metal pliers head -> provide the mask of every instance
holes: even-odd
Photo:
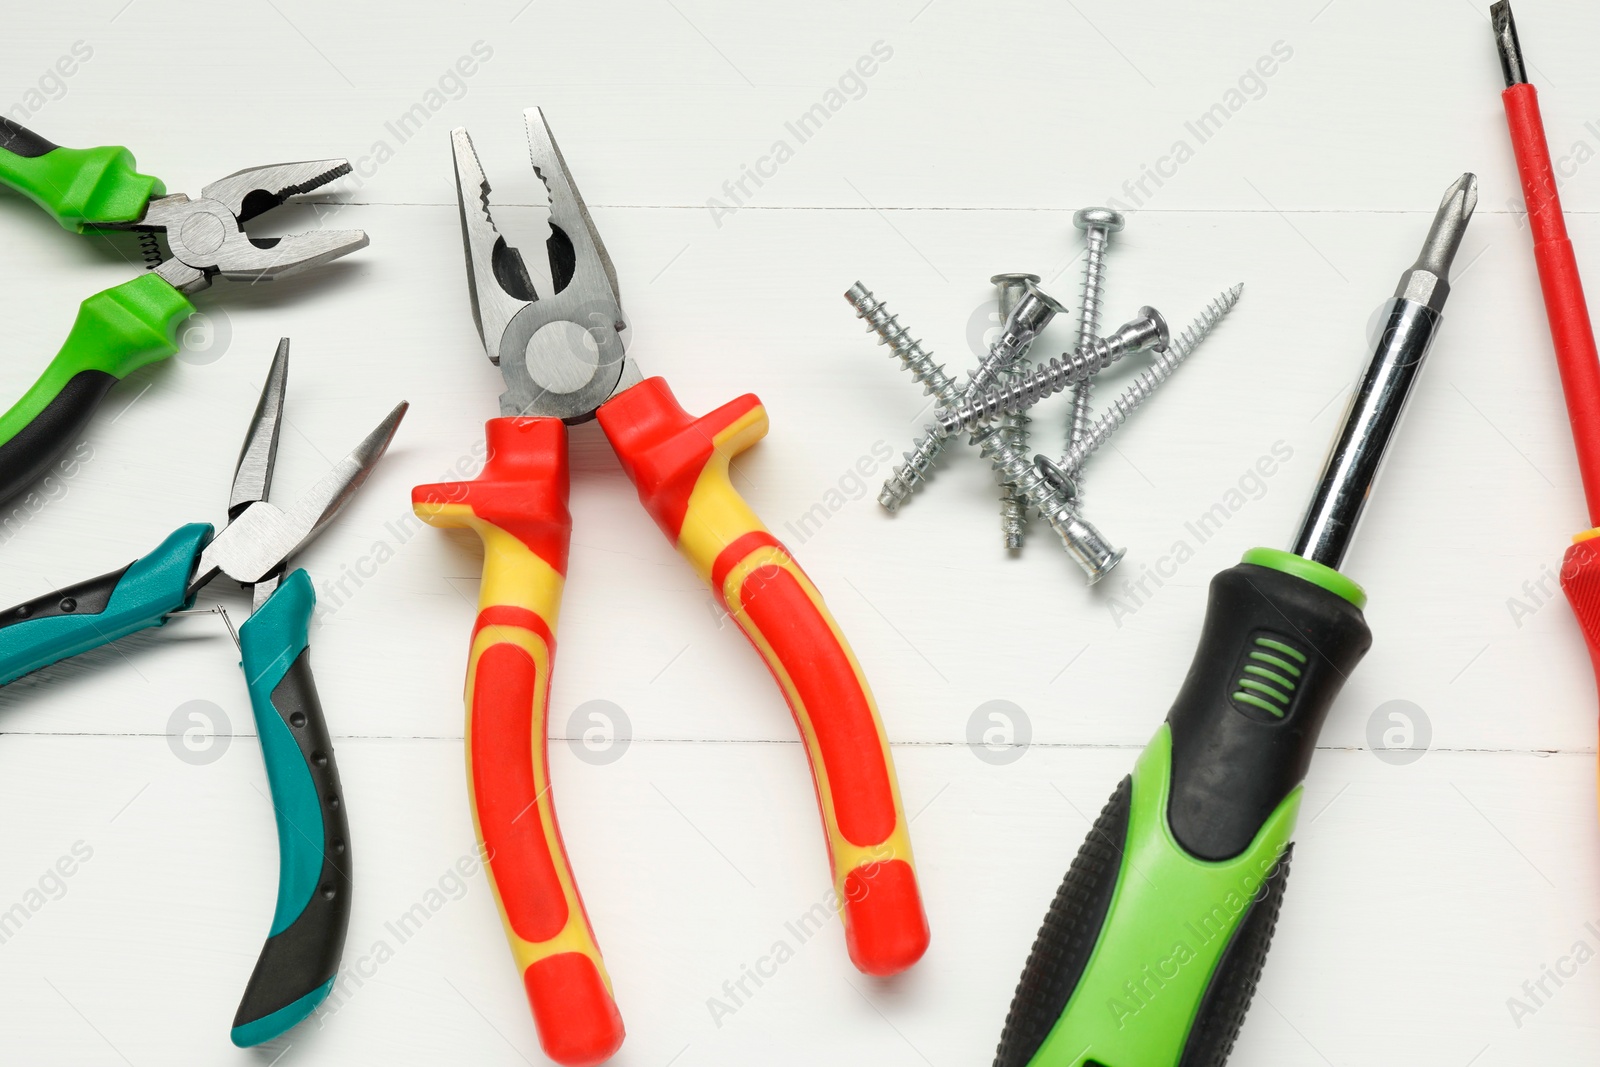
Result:
[[[489,359],[499,367],[507,387],[500,399],[502,416],[551,416],[572,423],[587,421],[607,399],[641,379],[635,365],[626,356],[626,328],[614,267],[539,107],[524,111],[532,165],[549,193],[549,231],[546,247],[554,293],[537,293],[520,251],[508,243],[495,226],[489,207],[490,187],[466,128],[452,130],[452,144],[469,284],[475,320]]]
[[[329,523],[361,487],[387,449],[409,405],[402,401],[350,452],[287,509],[268,501],[283,416],[290,339],[281,339],[245,438],[230,494],[226,526],[203,548],[190,580],[189,597],[221,573],[252,589],[254,608],[259,608],[278,587],[291,557]]]
[[[171,255],[154,270],[180,291],[190,293],[205,289],[216,275],[249,281],[266,280],[314,267],[367,246],[369,237],[362,230],[329,230],[271,238],[251,238],[242,227],[245,222],[285,202],[289,197],[316,189],[352,171],[344,158],[263,165],[241,170],[204,186],[198,200],[180,192],[150,199],[143,217],[122,227],[136,231],[165,233]]]

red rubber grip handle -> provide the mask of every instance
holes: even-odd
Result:
[[[852,961],[863,972],[886,976],[907,968],[924,954],[930,938],[914,870],[907,825],[884,732],[873,697],[852,652],[809,577],[737,494],[728,478],[728,460],[764,436],[768,425],[765,410],[754,395],[743,396],[699,419],[686,414],[661,378],[651,378],[622,392],[598,410],[597,417],[648,512],[704,580],[761,655],[785,695],[806,746],[830,852],[836,896]]]
[[[571,529],[566,428],[558,419],[498,417],[487,424],[488,456],[482,473],[474,481],[418,486],[412,492],[416,514],[435,526],[472,528],[483,541],[485,554],[478,614],[471,641],[466,683],[468,775],[473,813],[494,894],[546,1054],[559,1064],[580,1067],[601,1063],[618,1050],[625,1034],[607,973],[574,880],[557,823],[547,761],[546,725],[554,643]]]
[[[1505,89],[1502,96],[1533,237],[1535,258],[1579,464],[1591,526],[1600,526],[1600,361],[1574,251],[1568,237],[1534,85],[1523,83]]]

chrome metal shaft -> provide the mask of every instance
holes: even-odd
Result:
[[[1379,340],[1348,403],[1341,428],[1334,440],[1301,527],[1290,550],[1298,555],[1336,569],[1342,563],[1436,332],[1449,291],[1448,272],[1478,198],[1476,177],[1468,172],[1447,190],[1416,263],[1401,276]]]

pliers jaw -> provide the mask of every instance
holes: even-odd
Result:
[[[165,233],[171,254],[154,270],[181,292],[191,293],[207,288],[215,276],[251,281],[266,280],[315,267],[367,246],[369,242],[364,230],[328,230],[271,238],[251,238],[242,227],[245,222],[286,201],[289,197],[321,187],[352,170],[345,159],[325,159],[269,165],[242,170],[206,185],[197,200],[179,192],[151,199],[142,218],[122,227],[148,233]]]
[[[230,494],[227,525],[204,547],[187,591],[191,598],[201,587],[221,573],[252,589],[254,608],[259,608],[276,588],[286,570],[289,558],[326,526],[360,488],[385,452],[409,405],[402,401],[343,459],[287,510],[268,501],[281,426],[290,340],[282,338],[245,437]]]
[[[558,417],[572,424],[590,419],[600,405],[641,378],[636,365],[626,357],[625,322],[614,267],[539,108],[524,112],[532,165],[548,191],[550,234],[545,246],[555,292],[541,295],[536,291],[519,250],[507,242],[494,223],[489,208],[490,187],[467,130],[457,127],[451,134],[469,288],[475,320],[488,357],[500,370],[508,388],[500,397],[501,415]]]

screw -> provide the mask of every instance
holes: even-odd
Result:
[[[943,399],[949,396],[960,396],[960,388],[945,370],[899,322],[897,316],[888,313],[882,303],[859,280],[847,290],[845,297],[859,317],[867,321],[869,332],[877,332],[879,345],[888,345],[894,355],[917,382],[923,384],[925,393]]]
[[[1236,305],[1242,294],[1243,283],[1218,294],[1185,330],[1173,337],[1166,351],[1157,356],[1148,369],[1142,372],[1096,423],[1070,447],[1061,460],[1053,462],[1040,455],[1035,461],[1041,472],[1051,484],[1077,500],[1080,468],[1090,455],[1099,448],[1180,364],[1194,352],[1216,324]]]
[[[940,409],[932,431],[946,437],[963,429],[976,429],[1003,413],[1024,410],[1044,398],[1059,392],[1073,383],[1093,375],[1130,352],[1153,346],[1164,352],[1171,337],[1165,319],[1153,307],[1140,308],[1139,316],[1122,325],[1110,335],[1080,344],[1074,351],[1053,359],[1016,380],[1008,386],[976,396],[968,395],[959,406]]]
[[[1009,550],[1019,550],[1023,547],[1027,517],[1027,501],[1016,489],[1014,483],[1001,480],[1001,525],[1004,547]],[[990,280],[998,289],[997,305],[1001,319],[1008,320],[1012,311],[1025,293],[1027,284],[1037,284],[1040,280],[1037,275],[1022,273],[1005,273],[993,276]],[[1007,444],[1020,453],[1027,454],[1030,417],[1024,412],[1014,412],[1001,417],[996,427],[987,432],[1003,434]],[[1001,371],[1000,380],[1005,385],[1030,368],[1025,348]]]
[[[1027,459],[1024,451],[1011,445],[1005,435],[988,426],[972,438],[1024,509],[1032,504],[1060,536],[1069,553],[1087,574],[1092,585],[1119,563],[1124,551],[1112,547],[1101,532],[1078,516],[1066,494],[1046,481]],[[952,403],[959,400],[959,390],[942,365],[938,364],[859,281],[846,292],[846,299],[892,349],[901,362],[941,400]],[[931,433],[919,437],[880,495],[879,502],[892,512],[925,476],[925,471],[947,439]]]
[[[1024,351],[1041,329],[1063,308],[1030,282],[1024,282],[1024,294],[1007,317],[1005,328],[965,388],[958,387],[939,364],[884,309],[883,304],[858,282],[845,293],[846,299],[911,372],[943,406],[956,406],[964,397],[975,395],[972,384],[990,378]],[[945,437],[931,426],[914,441],[912,449],[904,454],[903,462],[894,468],[880,491],[878,502],[887,510],[894,511],[924,482],[945,445]]]
[[[869,331],[877,333],[880,344],[886,344],[915,380],[923,385],[926,393],[935,396],[941,404],[958,404],[963,389],[934,358],[898,321],[872,293],[858,281],[845,293],[845,299],[868,324]],[[936,435],[923,435],[914,440],[911,451],[904,453],[903,462],[894,468],[880,491],[877,502],[887,510],[893,513],[928,476],[944,446],[944,439]]]
[[[1026,458],[1023,454],[1012,448],[996,433],[986,440],[992,447],[992,463],[1039,512],[1061,539],[1068,552],[1084,571],[1091,586],[1106,576],[1123,557],[1125,550],[1114,548],[1101,532],[1081,517],[1064,492],[1051,485]]]
[[[1104,261],[1111,234],[1123,229],[1126,221],[1120,213],[1105,207],[1092,207],[1079,210],[1073,215],[1073,225],[1085,234],[1085,260],[1080,297],[1080,311],[1077,341],[1080,345],[1099,336],[1104,277]],[[1093,379],[1083,379],[1073,387],[1067,429],[1067,445],[1070,450],[1090,428]]]
[[[1018,357],[1057,314],[1065,310],[1064,306],[1038,288],[1033,281],[1023,280],[1022,286],[1023,291],[1006,317],[1004,329],[968,380],[967,395],[976,395],[986,391],[1002,368]]]
[[[916,487],[927,480],[929,471],[943,450],[945,439],[935,434],[925,434],[915,439],[911,450],[903,454],[903,461],[893,469],[880,490],[877,500],[884,509],[893,512],[915,492]]]

